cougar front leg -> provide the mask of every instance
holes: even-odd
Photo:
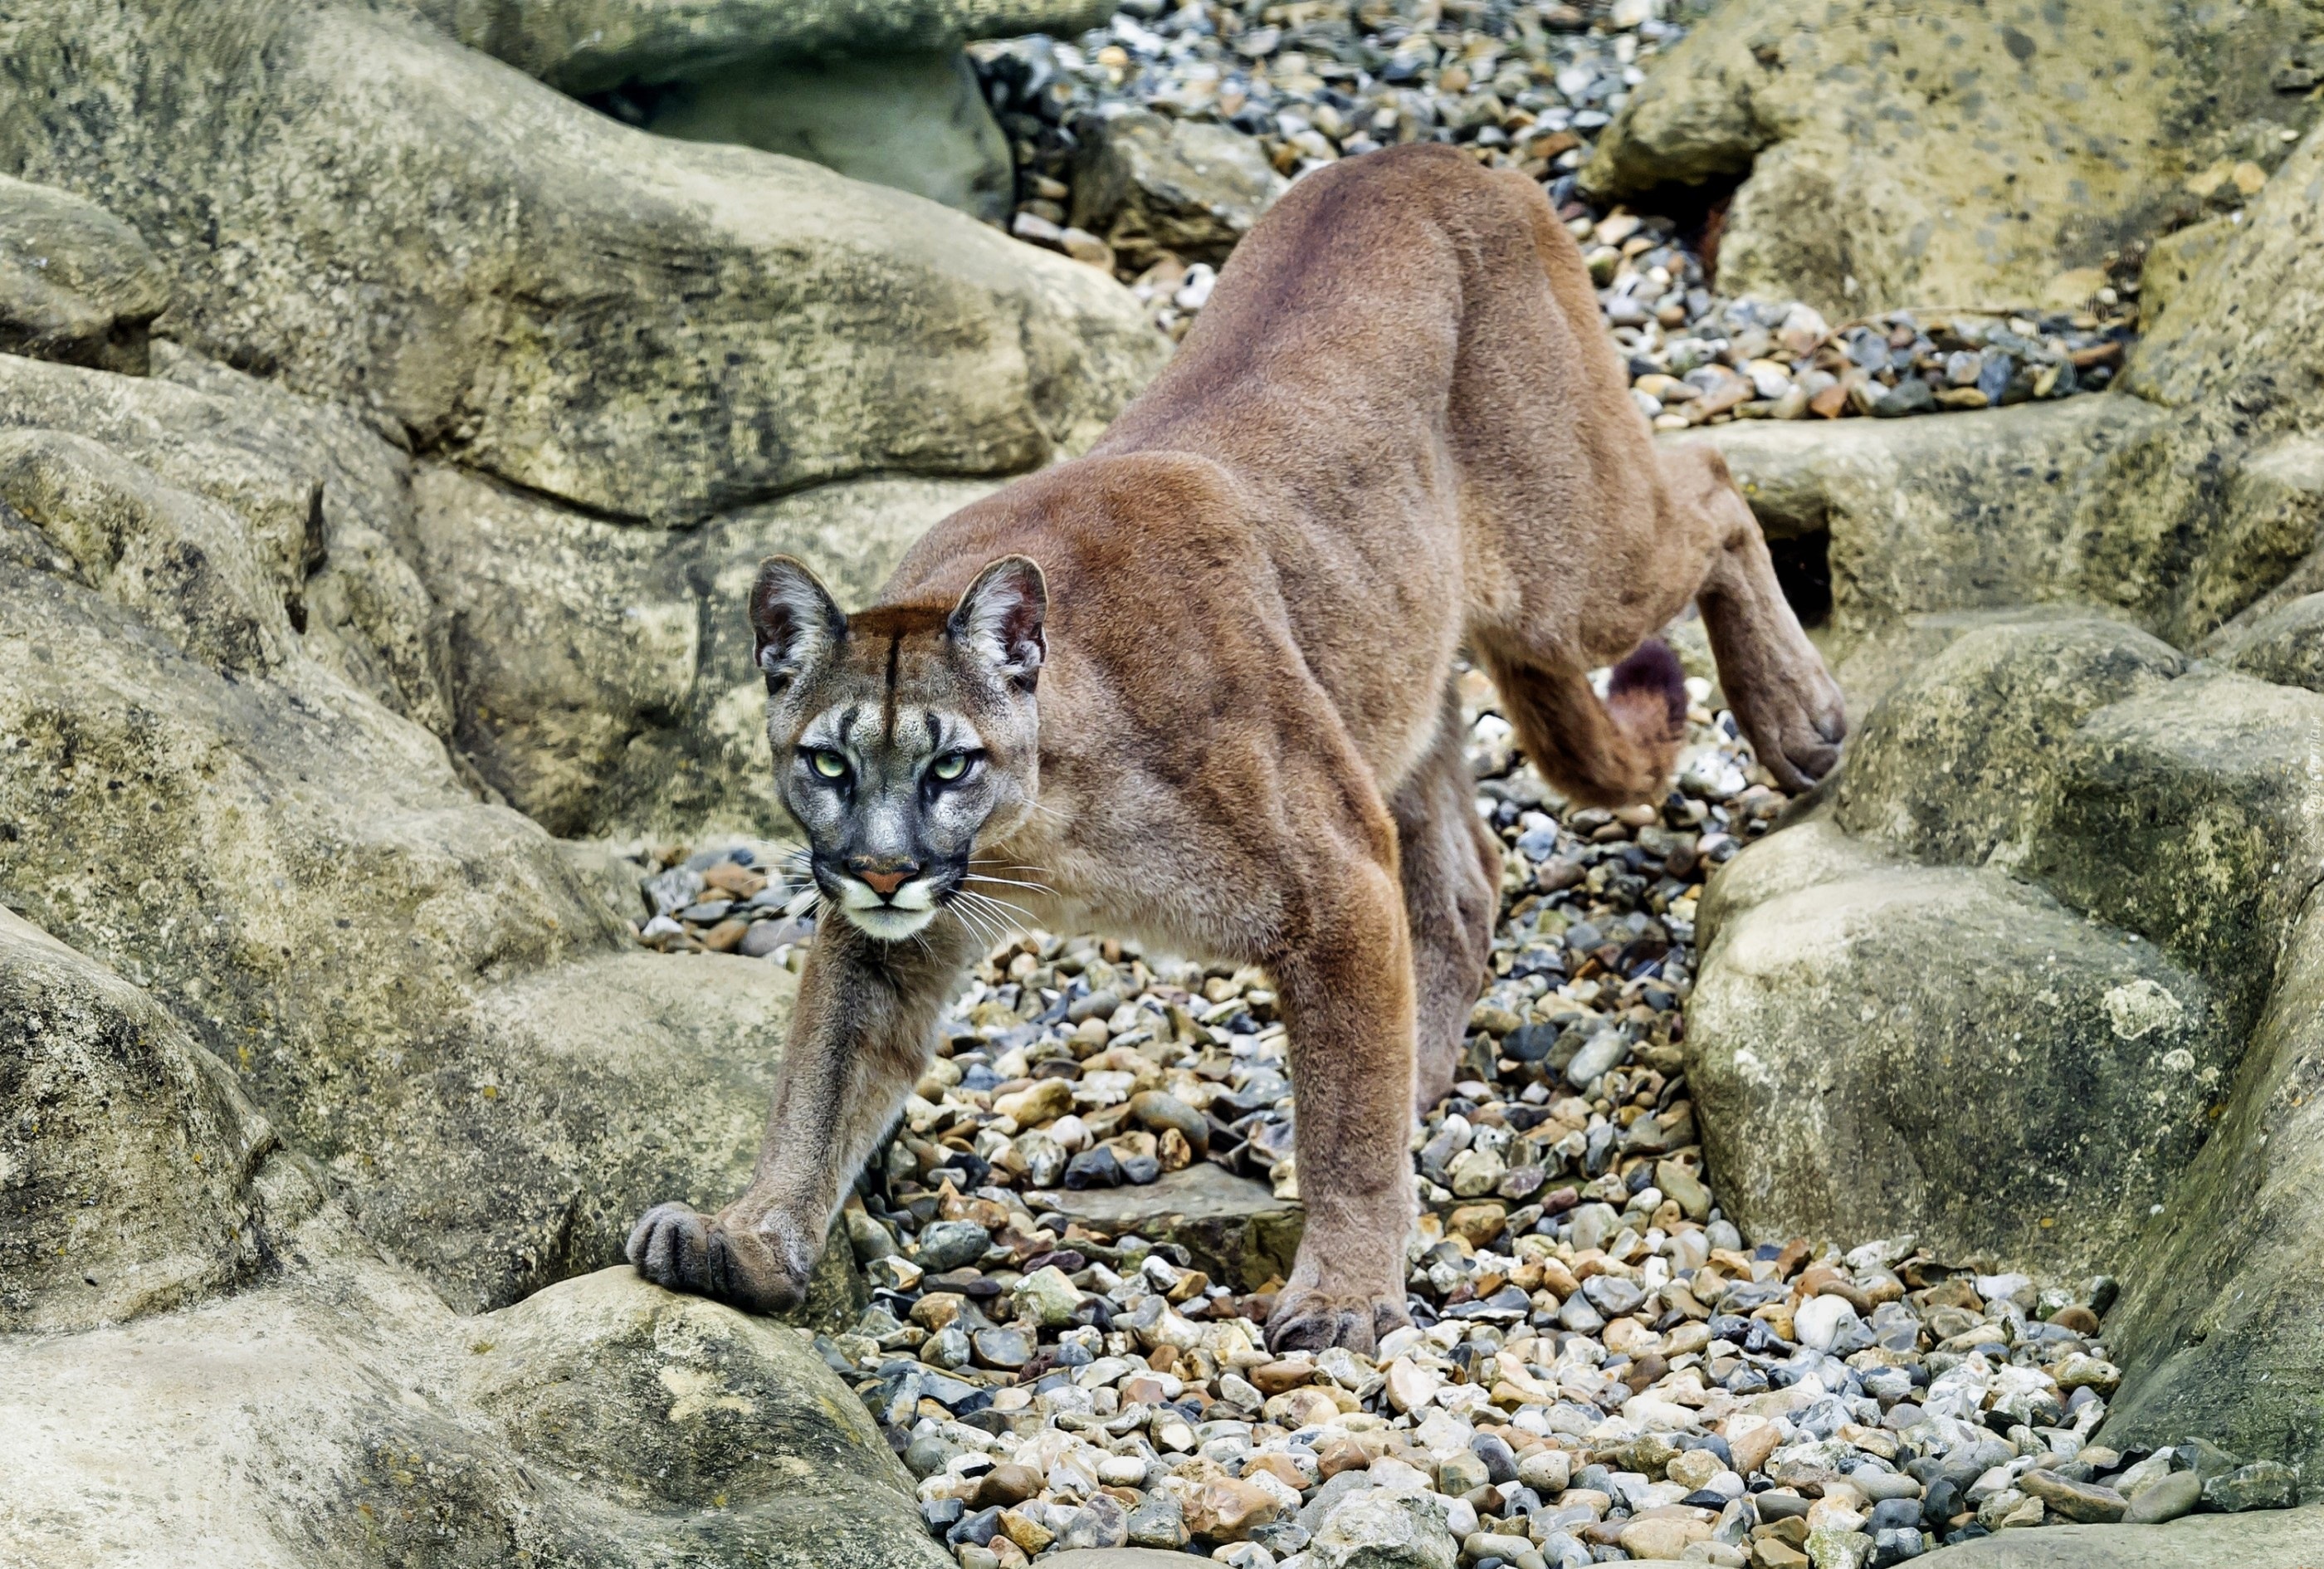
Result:
[[[1397,880],[1384,866],[1364,860],[1319,875],[1343,896],[1313,921],[1302,946],[1269,963],[1287,1025],[1296,1103],[1296,1168],[1306,1223],[1291,1276],[1268,1324],[1268,1343],[1277,1352],[1342,1345],[1370,1353],[1379,1334],[1405,1321],[1404,1247],[1414,1213],[1407,1139],[1413,1118],[1415,1029],[1412,959]]]
[[[1665,461],[1699,469],[1690,477],[1713,528],[1716,545],[1696,598],[1728,700],[1760,761],[1787,789],[1803,790],[1836,768],[1847,727],[1842,695],[1783,595],[1761,529],[1727,475],[1723,462],[1707,448],[1680,448]]]
[[[956,920],[940,918],[912,942],[881,945],[834,915],[819,929],[804,972],[774,1100],[751,1183],[743,1194],[714,1215],[705,1216],[681,1202],[658,1204],[640,1220],[628,1239],[626,1255],[641,1275],[667,1288],[707,1296],[757,1313],[784,1310],[801,1300],[846,1187],[885,1131],[932,1053],[935,1023],[973,946]]]

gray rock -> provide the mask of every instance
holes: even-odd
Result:
[[[42,1564],[95,1569],[127,1544],[169,1542],[171,1562],[198,1569],[403,1561],[503,1562],[511,1555],[607,1569],[667,1555],[699,1562],[853,1563],[890,1569],[939,1569],[949,1561],[923,1531],[904,1475],[856,1399],[792,1330],[645,1285],[625,1268],[565,1283],[499,1315],[456,1316],[414,1277],[388,1267],[327,1206],[284,1241],[281,1269],[250,1288],[202,1306],[74,1334],[0,1338],[0,1443],[12,1456],[9,1550]],[[225,1489],[242,1491],[232,1511],[208,1506]]]
[[[1057,1534],[1057,1543],[1064,1550],[1122,1548],[1128,1541],[1128,1513],[1120,1503],[1106,1494],[1093,1494],[1073,1515]]]
[[[1178,1501],[1164,1493],[1148,1493],[1144,1501],[1130,1512],[1126,1522],[1127,1541],[1139,1548],[1174,1549],[1185,1545],[1189,1536]]]
[[[1715,1187],[1729,1213],[1751,1235],[1917,1235],[1927,1247],[1960,1253],[1978,1246],[2064,1271],[2121,1264],[2150,1204],[2161,1201],[2205,1139],[2207,1108],[2232,1072],[2240,1040],[2203,979],[1996,872],[1910,865],[1886,857],[1822,823],[1809,823],[1753,845],[1719,872],[1697,925],[1709,937],[1688,1018],[1687,1069]]]
[[[690,141],[734,144],[808,160],[849,177],[910,192],[984,219],[1001,222],[1010,216],[1014,181],[1010,149],[964,55],[956,50],[788,62],[762,56],[704,70],[650,95],[644,129]]]
[[[1912,859],[1970,865],[2021,863],[2056,812],[2061,783],[2056,755],[2087,715],[2122,698],[2159,688],[2186,668],[2185,657],[2151,636],[2096,616],[2076,621],[2055,616],[1970,630],[1892,688],[1849,739],[1848,764],[1836,787],[1833,820],[1849,833],[1877,837]]]
[[[60,1330],[123,1321],[205,1295],[234,1281],[260,1263],[266,1229],[250,1179],[264,1162],[282,1160],[273,1131],[214,1057],[134,986],[0,907],[0,1095],[16,1112],[0,1124],[0,1169],[12,1174],[0,1199],[0,1331]]]
[[[970,218],[789,159],[640,134],[414,22],[364,6],[223,0],[200,13],[73,0],[29,15],[10,40],[11,93],[0,106],[0,163],[99,202],[138,230],[176,274],[172,335],[235,363],[264,365],[299,390],[347,398],[379,412],[434,454],[601,514],[677,524],[817,481],[886,470],[963,475],[1017,473],[1093,434],[1164,360],[1168,349],[1127,292],[1092,268],[1017,244]],[[96,136],[76,106],[111,105]]]
[[[1629,1054],[1630,1042],[1619,1030],[1605,1029],[1591,1037],[1576,1053],[1565,1068],[1566,1082],[1577,1089],[1585,1088],[1606,1073],[1619,1066]]]
[[[1648,189],[1742,174],[1718,253],[1722,291],[1806,300],[1837,318],[1901,306],[2006,300],[2071,307],[2093,291],[2100,245],[2091,236],[2113,225],[2158,228],[2152,216],[2196,207],[2181,189],[2185,169],[2241,156],[2238,128],[2251,122],[2305,126],[2310,115],[2287,106],[2266,85],[2275,60],[2313,28],[2290,9],[2247,18],[2156,9],[2142,0],[2085,0],[2034,16],[1997,14],[1969,0],[1941,0],[1932,10],[1866,15],[1861,25],[1833,32],[1801,0],[1750,0],[1720,7],[1665,55],[1598,141],[1583,181],[1604,197],[1633,197]],[[1878,79],[1879,115],[1858,114],[1834,81]],[[2034,169],[2013,152],[2055,136],[2071,145]],[[2080,45],[2095,32],[2127,41],[2104,63]],[[2108,93],[2118,65],[2135,73],[2143,90]],[[1971,80],[1984,88],[1968,97],[1938,85]]]
[[[2232,1472],[2205,1481],[2202,1491],[2203,1500],[2222,1512],[2234,1513],[2249,1510],[2290,1509],[2300,1500],[2300,1475],[2292,1468],[2278,1461],[2262,1460],[2240,1467]]]
[[[2294,600],[2248,624],[2226,630],[2208,651],[2258,679],[2324,692],[2324,594],[2310,594]]]
[[[930,1272],[940,1272],[973,1264],[982,1258],[991,1242],[986,1229],[970,1221],[936,1221],[924,1227],[919,1235],[916,1260]]]
[[[140,376],[148,369],[147,328],[171,300],[170,280],[160,262],[135,230],[106,210],[63,190],[0,176],[0,353],[23,355]]]
[[[1089,131],[1074,177],[1072,223],[1105,239],[1124,263],[1141,268],[1166,250],[1190,261],[1219,263],[1286,187],[1257,141],[1228,126],[1133,111],[1099,120]]]
[[[1444,1500],[1434,1494],[1375,1489],[1355,1494],[1333,1511],[1314,1535],[1310,1549],[1311,1561],[1323,1569],[1454,1569],[1461,1551],[1446,1523]]]
[[[2136,1525],[2164,1523],[2192,1512],[2203,1500],[2203,1478],[2192,1471],[2177,1472],[2159,1479],[2130,1500],[2123,1518],[2124,1523]]]
[[[1102,0],[847,0],[805,5],[790,0],[698,0],[680,9],[646,0],[549,0],[513,11],[487,0],[414,0],[417,11],[466,43],[573,93],[593,92],[631,81],[663,82],[744,60],[789,63],[946,51],[972,39],[1047,32],[1067,37],[1104,23],[1108,9]]]
[[[2324,1550],[2324,1509],[2306,1509],[2237,1515],[2198,1515],[2161,1526],[2064,1525],[2034,1530],[2008,1529],[1978,1541],[1931,1554],[1916,1562],[1933,1569],[2153,1569],[2162,1565],[2200,1565],[2202,1569],[2278,1569],[2304,1562]]]
[[[1286,1278],[1304,1223],[1304,1211],[1295,1204],[1274,1197],[1267,1184],[1232,1175],[1211,1162],[1199,1161],[1141,1186],[1035,1191],[1027,1196],[1036,1214],[1053,1212],[1099,1226],[1116,1235],[1130,1231],[1154,1242],[1173,1242],[1186,1249],[1195,1267],[1240,1291],[1256,1290],[1271,1278]]]

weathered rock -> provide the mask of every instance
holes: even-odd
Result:
[[[1231,127],[1133,111],[1094,124],[1074,173],[1073,223],[1105,239],[1123,263],[1142,267],[1166,250],[1189,260],[1219,263],[1286,187],[1255,140]]]
[[[418,447],[598,512],[677,523],[822,479],[880,471],[993,475],[1021,470],[1093,436],[1160,363],[1168,349],[1126,291],[1091,268],[1016,244],[970,219],[787,159],[641,134],[419,24],[360,7],[240,0],[192,14],[152,0],[72,0],[12,23],[0,105],[0,162],[102,203],[144,235],[176,277],[172,335],[238,365],[266,366],[299,390],[355,400],[401,424]]]
[[[793,62],[761,56],[700,71],[655,91],[632,91],[647,106],[638,123],[658,135],[752,147],[814,162],[853,179],[906,190],[987,220],[1004,221],[1010,214],[1014,181],[1010,149],[964,55],[955,50]]]
[[[409,460],[350,412],[286,392],[164,341],[153,346],[153,376],[137,380],[0,355],[0,427],[94,440],[156,480],[182,495],[163,504],[185,510],[198,498],[231,512],[244,528],[243,546],[267,587],[244,590],[245,598],[273,597],[309,658],[439,736],[452,734],[443,643],[428,592],[399,550],[410,540]]]
[[[460,743],[494,789],[555,832],[570,835],[780,834],[789,822],[774,792],[765,739],[764,693],[742,606],[760,559],[779,552],[807,559],[846,605],[866,604],[913,540],[942,515],[989,492],[987,482],[873,479],[831,485],[722,516],[696,531],[663,533],[591,519],[451,469],[422,466],[414,480],[419,562],[447,616]]]
[[[1266,1184],[1233,1176],[1209,1161],[1200,1161],[1146,1186],[1040,1192],[1028,1195],[1037,1213],[1055,1212],[1102,1227],[1110,1232],[1134,1232],[1150,1241],[1173,1242],[1186,1249],[1196,1268],[1240,1290],[1255,1290],[1271,1278],[1286,1278],[1304,1227],[1304,1211],[1296,1204],[1275,1197]]]
[[[169,275],[135,230],[104,209],[62,190],[0,176],[0,351],[140,375],[147,370],[147,328],[171,300]]]
[[[2150,245],[2141,271],[2139,301],[2141,327],[2151,334],[2172,300],[2179,298],[2200,270],[2221,253],[2238,225],[2225,217],[2205,220],[2158,238]]]
[[[1729,1211],[1752,1236],[1917,1234],[1925,1244],[1958,1255],[1985,1250],[2059,1269],[2122,1265],[2143,1218],[2203,1143],[2210,1107],[2232,1077],[2238,1042],[2202,979],[1995,872],[1900,864],[1819,823],[1794,828],[1745,852],[1718,875],[1704,912],[1705,961],[1689,1011],[1688,1070],[1714,1180]]]
[[[1332,1512],[1315,1533],[1310,1558],[1324,1569],[1453,1569],[1461,1551],[1445,1521],[1444,1500],[1434,1494],[1378,1489],[1354,1493]]]
[[[469,795],[438,742],[286,645],[279,665],[232,679],[183,652],[143,619],[169,606],[122,603],[93,591],[45,533],[11,510],[0,520],[0,883],[24,915],[146,989],[226,1066],[295,1149],[323,1161],[373,1238],[423,1267],[462,1306],[494,1306],[570,1273],[615,1260],[629,1223],[650,1202],[681,1195],[715,1202],[744,1178],[794,983],[779,966],[647,955],[538,827]],[[98,378],[148,397],[199,398],[147,382],[8,358],[0,375]],[[104,450],[71,448],[100,480]]]
[[[2186,668],[2185,658],[2155,639],[2115,622],[2052,617],[1970,631],[1894,687],[1850,740],[1848,763],[1834,795],[1834,822],[1850,833],[1877,836],[1911,859],[1965,865],[2022,863],[2059,808],[2058,753],[2087,715],[2126,697],[2160,688]]]
[[[2270,1569],[2324,1552],[2324,1509],[2305,1509],[2238,1515],[2203,1515],[2161,1526],[2068,1525],[2032,1531],[2008,1530],[1914,1560],[1931,1569],[2144,1569],[2153,1565],[2202,1565],[2204,1569]]]
[[[10,1109],[0,1128],[0,1330],[66,1330],[134,1317],[222,1287],[257,1264],[261,1246],[249,1187],[254,1170],[276,1147],[273,1131],[214,1058],[134,987],[0,907],[0,1102]]]
[[[2324,594],[2304,595],[2251,623],[2226,632],[2206,651],[2260,680],[2300,687],[2324,694]]]
[[[2068,0],[2039,11],[2000,13],[1969,0],[1832,10],[1817,0],[1744,0],[1706,16],[1651,74],[1599,141],[1584,182],[1604,195],[1626,196],[1743,176],[1720,238],[1718,281],[1730,293],[1803,299],[1837,317],[1895,307],[1990,303],[2077,305],[2094,290],[2105,252],[2202,209],[2188,180],[2209,166],[2281,154],[2274,128],[2311,124],[2312,109],[2270,89],[2269,76],[2281,51],[2314,30],[2314,15],[2295,4],[2264,5],[2234,14],[2189,12],[2157,0]]]
[[[2200,668],[2170,685],[2141,693],[2090,715],[2058,757],[2059,802],[2022,868],[2068,902],[2162,945],[2176,960],[2203,974],[2239,1023],[2255,1019],[2266,996],[2279,949],[2300,914],[2324,853],[2324,786],[2313,774],[2314,750],[2324,734],[2324,696]]]
[[[2252,1038],[2246,1066],[2209,1144],[2144,1241],[2137,1269],[2125,1271],[2123,1299],[2107,1319],[2107,1339],[2126,1373],[2104,1431],[2109,1443],[2161,1443],[2200,1433],[2246,1455],[2313,1465],[2324,1455],[2324,1438],[2311,1417],[2324,1395],[2324,1336],[2299,1239],[2324,1213],[2324,1117],[2310,1086],[2324,1053],[2324,909],[2312,895],[2282,941],[2273,995]]]
[[[680,7],[648,0],[554,0],[514,9],[485,0],[415,0],[416,10],[463,42],[571,92],[586,93],[635,80],[657,83],[754,57],[792,61],[945,51],[973,39],[1046,32],[1066,36],[1103,23],[1109,8],[1103,0],[846,0],[806,5],[792,0],[695,0]]]
[[[624,1269],[567,1284],[501,1315],[460,1319],[409,1276],[379,1264],[327,1210],[295,1239],[300,1261],[259,1288],[126,1326],[0,1341],[0,1441],[11,1455],[9,1551],[60,1569],[120,1563],[166,1541],[171,1564],[280,1569],[382,1562],[487,1563],[519,1557],[607,1569],[649,1561],[765,1563],[805,1569],[835,1560],[888,1569],[940,1569],[948,1560],[920,1528],[904,1479],[862,1407],[792,1331],[647,1286]]]

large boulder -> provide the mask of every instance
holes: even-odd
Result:
[[[2246,1061],[2209,1141],[2175,1191],[2125,1279],[2122,1301],[2107,1322],[2108,1343],[2124,1363],[2126,1379],[2101,1436],[2116,1444],[2160,1444],[2198,1433],[2236,1451],[2299,1463],[2313,1477],[2324,1454],[2324,1317],[2318,1310],[2312,1240],[2324,1222],[2324,1102],[2315,1091],[2324,1069],[2324,913],[2311,896],[2284,937],[2272,998],[2249,1042]]]
[[[2324,1354],[2302,1241],[2324,1204],[2324,1138],[2311,1086],[2324,1066],[2324,936],[2313,895],[2324,855],[2324,789],[2313,762],[2324,740],[2324,697],[2183,657],[2134,628],[2057,614],[1967,630],[1889,691],[1852,740],[1849,766],[1807,821],[1744,852],[1715,878],[1702,907],[1705,954],[1689,1015],[1689,1071],[1714,1174],[1746,1228],[1767,1234],[1913,1232],[1943,1250],[2059,1272],[2105,1269],[2123,1283],[2104,1338],[2127,1375],[2103,1437],[2121,1446],[2208,1436],[2243,1454],[2307,1464],[2324,1455]],[[2254,625],[2232,652],[2265,670],[2295,658],[2308,617],[2298,605]]]
[[[263,368],[298,389],[355,401],[399,423],[414,447],[596,512],[673,524],[824,479],[881,471],[966,475],[1019,472],[1095,435],[1168,352],[1128,292],[1093,269],[1019,245],[965,217],[788,159],[641,134],[416,23],[362,6],[247,0],[189,8],[153,0],[69,0],[0,21],[0,168],[94,198],[138,229],[175,277],[171,334],[235,365]]]
[[[456,1316],[409,1275],[364,1256],[360,1241],[328,1208],[284,1240],[285,1266],[254,1289],[122,1327],[0,1339],[0,1449],[10,1455],[5,1548],[14,1558],[55,1569],[161,1562],[193,1569],[355,1569],[355,1565],[550,1563],[583,1569],[628,1569],[640,1564],[759,1564],[779,1569],[939,1569],[951,1561],[921,1527],[906,1479],[855,1398],[794,1331],[646,1285],[625,1268],[569,1282],[497,1315]]]
[[[9,1109],[0,1126],[0,1331],[57,1330],[127,1319],[223,1287],[256,1264],[260,1251],[248,1184],[256,1167],[275,1146],[274,1133],[217,1062],[161,1010],[120,978],[0,907],[0,1103]]]
[[[2201,1565],[2205,1569],[2275,1569],[2324,1555],[2324,1509],[2307,1509],[2190,1516],[2162,1525],[2059,1525],[2038,1530],[2010,1529],[1931,1555],[1921,1561],[1927,1569],[2140,1569]]]
[[[2204,9],[2158,0],[2056,0],[2044,6],[1995,7],[1976,0],[1735,0],[1707,15],[1659,64],[1599,140],[1583,181],[1602,196],[1638,199],[1680,187],[1739,180],[1719,246],[1719,282],[1726,291],[1801,298],[1841,316],[1902,307],[2080,303],[2096,287],[2105,254],[2204,210],[2199,190],[2233,198],[2282,155],[2281,131],[2313,123],[2311,102],[2270,85],[2285,51],[2316,32],[2314,9],[2293,0]]]
[[[676,1193],[712,1199],[743,1179],[776,1064],[794,983],[780,968],[731,959],[675,961],[647,955],[539,825],[473,796],[439,741],[318,662],[283,611],[286,553],[270,529],[305,519],[325,475],[355,490],[362,466],[295,456],[262,418],[190,390],[21,359],[0,359],[0,377],[33,392],[21,404],[81,429],[0,432],[0,491],[31,508],[0,507],[0,864],[9,905],[145,989],[230,1070],[293,1148],[317,1158],[373,1238],[426,1268],[449,1300],[484,1308],[616,1258],[626,1224],[644,1204]],[[209,598],[127,579],[119,563],[176,559]],[[214,611],[266,629],[265,659],[211,634]],[[208,452],[225,455],[206,495],[180,485]]]
[[[154,346],[154,376],[134,379],[0,355],[0,438],[17,446],[21,486],[41,483],[23,457],[91,441],[115,454],[149,495],[158,489],[177,493],[155,503],[191,515],[221,507],[238,520],[246,547],[240,551],[266,586],[244,584],[247,614],[273,619],[257,599],[271,595],[309,659],[440,737],[452,734],[453,718],[441,634],[428,591],[400,549],[410,540],[409,458],[361,419],[344,410],[305,400],[164,342]]]
[[[1065,35],[1102,24],[1112,8],[1108,0],[540,0],[516,7],[495,0],[408,0],[415,10],[463,42],[571,93],[591,93],[631,81],[666,82],[748,60],[801,61],[939,52],[976,39],[1047,32]]]
[[[2146,1216],[2202,1144],[2241,1045],[2202,980],[1997,872],[1914,866],[1849,841],[1825,823],[1779,833],[1723,872],[1701,978],[1689,1007],[1687,1070],[1717,1190],[1728,1210],[1752,1237],[1913,1235],[1944,1257],[2006,1260],[2057,1276],[2123,1269]]]
[[[1859,710],[1946,635],[1943,619],[2033,604],[2099,608],[2188,649],[2223,639],[2302,595],[2324,590],[2324,276],[2318,273],[2315,211],[2324,193],[2324,131],[2310,132],[2204,265],[2184,282],[2152,337],[2135,349],[2118,392],[1929,420],[1735,423],[1696,437],[1719,446],[1771,536],[1802,539],[1828,556],[1831,605],[1823,637]]]
[[[28,355],[137,374],[146,370],[147,328],[170,301],[169,278],[136,231],[103,208],[59,190],[0,176],[0,353]]]

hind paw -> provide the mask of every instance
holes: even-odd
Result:
[[[1401,1297],[1392,1299],[1364,1296],[1342,1296],[1314,1289],[1286,1291],[1268,1320],[1265,1334],[1269,1350],[1278,1354],[1296,1350],[1319,1351],[1340,1345],[1370,1356],[1388,1332],[1410,1321]]]

